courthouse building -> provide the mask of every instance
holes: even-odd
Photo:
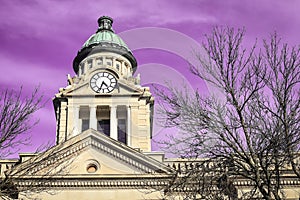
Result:
[[[14,198],[25,199],[29,197],[39,199],[78,199],[82,200],[95,199],[132,199],[162,199],[163,188],[168,185],[175,173],[173,160],[164,159],[164,153],[151,151],[151,135],[153,124],[153,110],[154,100],[148,87],[141,87],[139,78],[134,76],[137,67],[137,62],[131,51],[120,37],[113,32],[111,18],[104,16],[98,19],[99,26],[96,32],[83,44],[73,62],[74,77],[68,77],[68,86],[60,89],[53,99],[54,110],[56,118],[56,145],[42,154],[20,154],[20,160],[1,160],[1,176],[4,177],[9,172],[13,188],[17,189],[10,196]],[[291,188],[291,194],[294,199],[300,196]]]

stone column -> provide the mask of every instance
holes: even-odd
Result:
[[[94,57],[91,61],[91,68],[88,69],[90,69],[94,68],[96,65],[95,59]]]
[[[79,121],[79,107],[80,109],[79,105],[74,105],[74,111],[73,116],[74,116],[73,120],[74,126],[73,125],[74,129],[74,131],[75,132],[71,133],[71,137],[75,135],[78,135],[81,131],[81,127],[78,125],[80,124]]]
[[[102,62],[103,62],[102,66],[106,66],[106,57],[104,55],[102,58]]]
[[[82,74],[81,65],[79,65],[78,76],[81,76]]]
[[[90,113],[89,124],[89,128],[91,128],[95,130],[97,130],[97,120],[96,111],[96,107],[95,105],[91,105],[90,108]]]
[[[110,137],[116,140],[118,140],[118,134],[117,129],[118,125],[117,118],[117,107],[114,105],[113,104],[110,108]]]
[[[126,106],[127,110],[127,128],[126,132],[127,136],[127,145],[130,146],[131,146],[131,110],[130,106]]]
[[[116,65],[115,67],[116,62],[116,58],[112,58],[112,66],[115,70],[116,69]]]
[[[121,59],[119,69],[118,71],[120,74],[123,68],[124,61],[122,60]]]
[[[136,148],[140,148],[139,139],[139,126],[138,122],[139,116],[138,118],[139,113],[138,106],[135,106],[131,105],[130,108],[131,114],[130,112],[131,118],[131,135],[130,133],[131,139],[131,147]]]

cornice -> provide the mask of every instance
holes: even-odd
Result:
[[[44,177],[37,177],[33,176],[20,179],[12,179],[15,185],[20,188],[25,188],[29,187],[38,188],[38,187],[45,188],[43,187],[52,188],[92,188],[90,189],[99,188],[125,188],[123,189],[138,188],[142,189],[151,188],[155,188],[164,187],[168,185],[172,176],[166,176],[162,175],[148,176],[139,175],[131,176],[130,175],[127,177],[122,177],[118,176],[112,177],[91,177],[79,176],[71,177],[73,176],[57,177],[46,178]]]

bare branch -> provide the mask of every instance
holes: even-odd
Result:
[[[245,31],[241,29],[236,31],[232,28],[221,28],[215,27],[210,35],[206,35],[206,41],[203,45],[207,55],[200,55],[196,51],[195,55],[199,62],[199,66],[190,66],[191,72],[200,78],[213,85],[223,92],[225,99],[221,99],[214,96],[203,96],[198,92],[192,95],[170,86],[168,92],[158,90],[158,96],[161,107],[161,111],[166,127],[176,127],[183,132],[180,137],[171,137],[169,141],[165,142],[166,148],[181,155],[185,158],[205,158],[211,163],[217,163],[229,170],[218,174],[218,168],[211,169],[210,173],[216,173],[212,176],[203,173],[203,165],[196,171],[185,170],[186,175],[179,180],[174,182],[176,188],[181,187],[186,188],[189,181],[195,181],[200,184],[204,178],[210,177],[214,180],[234,180],[238,177],[251,181],[252,189],[246,196],[251,197],[262,197],[266,199],[280,199],[284,198],[282,182],[283,170],[293,170],[299,179],[300,169],[297,163],[299,159],[300,137],[299,125],[300,119],[300,83],[300,49],[295,47],[290,48],[287,44],[281,44],[281,40],[276,33],[271,35],[270,40],[263,40],[263,49],[257,52],[255,44],[248,53],[241,47]],[[214,189],[225,197],[230,186],[221,184],[219,188]],[[200,191],[195,188],[192,192],[191,196],[206,196],[205,190]],[[194,179],[190,174],[203,178],[198,180]]]
[[[33,113],[40,109],[43,105],[41,104],[43,96],[39,94],[39,88],[37,87],[30,96],[23,98],[22,95],[22,86],[19,91],[16,91],[7,89],[0,94],[0,145],[1,149],[0,154],[0,158],[6,157],[14,151],[16,147],[22,144],[28,144],[30,137],[26,136],[29,130],[38,123],[38,120],[32,119]]]

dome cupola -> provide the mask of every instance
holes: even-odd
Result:
[[[116,34],[115,34],[113,28],[112,30],[113,19],[107,16],[103,16],[98,19],[98,24],[99,26],[95,34],[94,34],[84,43],[82,47],[78,52],[77,56],[74,58],[73,63],[73,68],[76,74],[78,74],[80,62],[87,57],[93,54],[101,52],[110,52],[119,54],[123,56],[129,60],[131,64],[133,73],[136,71],[137,63],[135,58],[132,54],[131,50],[130,50],[122,39]]]

